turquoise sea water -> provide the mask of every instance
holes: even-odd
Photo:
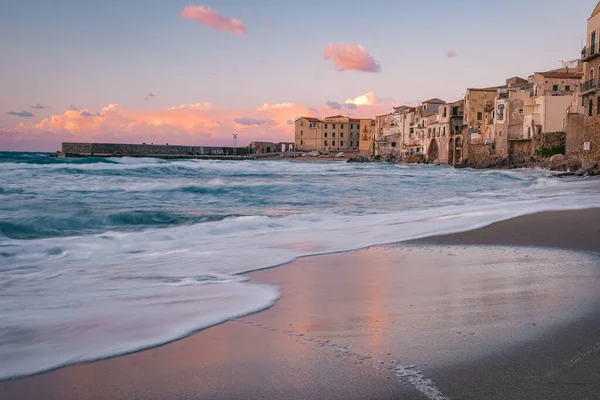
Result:
[[[0,360],[0,378],[36,373],[60,365],[125,353],[171,341],[195,331],[272,305],[280,295],[278,288],[248,283],[240,273],[285,263],[301,256],[348,250],[448,232],[471,229],[515,216],[545,210],[600,206],[600,184],[594,179],[564,180],[551,178],[544,171],[477,171],[441,167],[382,164],[349,164],[334,162],[166,160],[150,159],[62,159],[34,153],[0,153]]]

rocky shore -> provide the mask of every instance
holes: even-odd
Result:
[[[536,156],[527,158],[523,157],[509,157],[491,156],[485,163],[473,164],[467,162],[453,166],[457,168],[492,169],[518,169],[522,168],[541,169],[552,171],[561,172],[556,177],[579,176],[596,176],[600,175],[600,168],[597,163],[591,163],[588,165],[584,166],[576,159],[559,154],[547,158]],[[428,162],[423,155],[412,155],[402,161],[394,155],[389,154],[385,156],[378,155],[373,157],[359,156],[355,156],[347,159],[346,163],[360,163],[381,162],[411,164],[431,164],[440,165],[439,161]]]

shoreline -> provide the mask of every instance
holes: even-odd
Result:
[[[501,246],[522,245],[562,248],[578,251],[600,251],[600,244],[594,239],[600,232],[599,224],[594,222],[600,221],[600,209],[585,209],[587,210],[546,212],[528,215],[492,224],[477,230],[423,239],[392,245],[375,246],[384,248],[389,247],[423,245],[449,246],[486,245]],[[60,376],[70,380],[81,369],[97,371],[103,365],[130,363],[133,359],[150,357],[157,352],[168,353],[173,346],[188,348],[188,343],[195,342],[202,338],[210,337],[216,340],[212,335],[230,332],[239,321],[232,320],[174,341],[168,344],[107,359],[64,367],[32,376],[0,382],[0,394],[7,389],[9,394],[19,393],[30,382],[48,387],[48,379],[53,376]],[[257,279],[258,284],[266,276],[288,274],[289,265],[285,268],[271,268],[248,273],[251,280]],[[338,258],[353,251],[327,255],[311,256],[291,262],[292,266],[298,263],[319,264],[325,257]],[[279,311],[281,299],[272,307],[241,319],[262,318],[266,314],[282,315],[285,310]],[[451,383],[446,382],[445,377],[450,376],[452,371],[436,374],[435,369],[427,372],[438,382],[451,387]],[[385,378],[384,388],[395,393],[400,389],[392,382],[388,382],[388,376],[384,375],[379,378]],[[566,240],[557,239],[558,230],[565,232]],[[506,232],[518,232],[511,240],[507,239]],[[534,224],[542,224],[541,229],[532,229]],[[578,221],[569,224],[565,224],[565,220]],[[344,368],[344,374],[352,375],[356,372],[347,372]],[[283,297],[289,296],[283,288]],[[255,340],[262,341],[259,335]],[[332,361],[327,358],[326,365]],[[91,398],[102,398],[93,395]],[[574,232],[580,232],[579,237]],[[593,310],[593,315],[599,313]]]

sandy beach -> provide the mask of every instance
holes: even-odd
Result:
[[[280,286],[283,295],[273,308],[216,326],[164,346],[116,358],[71,366],[35,376],[0,383],[0,399],[448,399],[584,399],[600,397],[597,372],[600,368],[600,254],[600,209],[535,214],[499,223],[478,230],[389,246],[379,246],[352,252],[303,258],[285,266],[249,273],[250,281]]]

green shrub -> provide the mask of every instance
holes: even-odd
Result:
[[[561,154],[565,155],[566,151],[565,146],[560,146],[558,147],[548,148],[542,147],[536,150],[535,153],[536,155],[545,158],[553,157],[552,156],[557,154]]]

